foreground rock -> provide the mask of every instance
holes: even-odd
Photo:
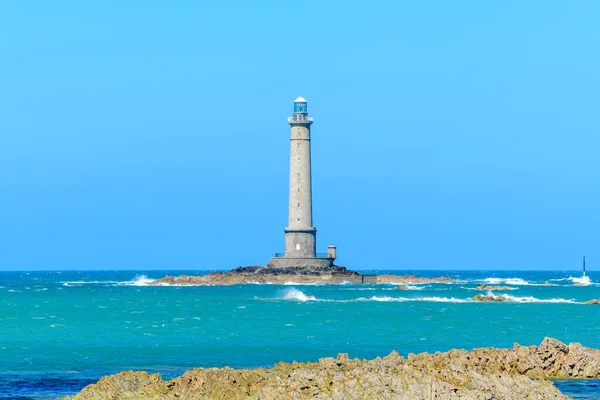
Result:
[[[379,276],[369,275],[369,280],[361,281],[362,275],[340,266],[334,266],[330,268],[310,267],[272,268],[257,266],[255,267],[241,267],[228,272],[212,272],[204,276],[192,275],[166,276],[148,284],[153,285],[161,285],[220,286],[255,283],[264,284],[274,284],[297,283],[303,284],[312,283],[330,284],[349,283],[389,283],[412,284],[437,283],[453,283],[452,279],[447,277],[429,278],[422,278],[414,276],[381,275]]]
[[[513,288],[506,286],[490,285],[480,284],[476,286],[475,290],[513,290]]]
[[[96,384],[89,385],[71,399],[77,400],[100,399],[339,399],[488,399],[508,400],[519,399],[566,399],[550,381],[536,378],[600,378],[600,351],[583,347],[578,343],[566,345],[554,339],[545,338],[539,346],[520,346],[516,344],[513,349],[480,348],[472,351],[454,350],[443,353],[410,355],[406,359],[393,352],[382,359],[366,360],[350,360],[346,354],[341,354],[336,358],[324,358],[315,363],[280,363],[269,369],[236,370],[229,368],[194,369],[175,379],[163,382],[158,374],[150,375],[144,372],[123,372],[100,379]]]
[[[600,305],[600,299],[591,299],[593,300],[589,300],[584,303],[587,304]]]
[[[502,296],[484,295],[480,294],[475,296],[472,299],[472,301],[481,302],[496,302],[509,301],[509,297]]]

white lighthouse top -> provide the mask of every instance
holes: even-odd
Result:
[[[304,98],[300,96],[301,97],[298,97],[294,102],[296,103],[301,102],[305,102],[303,103],[307,102]]]

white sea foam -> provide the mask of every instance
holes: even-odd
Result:
[[[307,295],[301,291],[297,289],[293,288],[288,288],[290,289],[287,289],[282,292],[283,296],[283,299],[288,300],[295,300],[304,302],[317,300],[314,296]]]
[[[499,298],[502,298],[508,301],[514,302],[537,303],[555,303],[578,304],[582,304],[573,299],[554,298],[550,299],[542,299],[536,298],[532,296],[525,296],[521,297],[508,295],[509,294],[503,294],[496,297],[492,292],[488,292],[487,295]]]
[[[586,286],[591,284],[592,283],[589,277],[587,276],[583,277],[569,277],[568,279],[574,283],[575,284],[582,286]]]
[[[523,286],[530,285],[530,283],[520,278],[487,278],[483,281],[488,284],[498,285],[503,283],[509,285],[519,285]]]
[[[145,275],[139,275],[134,278],[134,279],[130,281],[116,283],[119,285],[126,286],[146,286],[150,283],[154,281],[154,279],[150,279]]]
[[[366,301],[389,302],[411,302],[415,301],[432,302],[455,303],[464,303],[468,300],[459,299],[451,297],[426,297],[412,298],[400,297],[378,296],[373,296],[370,298],[360,298],[355,301]]]
[[[283,283],[283,285],[288,286],[293,286],[297,285],[302,286],[312,286],[323,285],[323,283],[300,283],[288,281],[288,282]]]
[[[405,284],[400,284],[396,286],[401,286],[406,287],[407,290],[422,290],[426,287],[424,286],[417,286]]]

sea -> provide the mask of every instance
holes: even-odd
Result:
[[[173,378],[194,367],[229,367],[240,368],[271,367],[277,362],[312,361],[346,352],[352,358],[369,359],[384,356],[395,350],[405,356],[411,353],[445,351],[453,348],[510,347],[514,344],[537,345],[547,336],[566,342],[579,342],[588,347],[600,348],[600,306],[583,304],[587,300],[600,298],[600,273],[592,271],[584,281],[579,271],[360,271],[364,273],[411,275],[422,277],[449,276],[458,282],[450,283],[405,285],[407,290],[398,290],[395,284],[353,285],[246,284],[223,287],[147,286],[149,281],[166,275],[205,274],[209,271],[90,271],[0,272],[0,399],[54,399],[73,394],[104,376],[124,370],[141,370],[160,373],[166,379]],[[576,399],[600,399],[600,380],[556,380],[556,384],[562,392]],[[495,303],[472,302],[471,298],[480,292],[473,289],[480,283],[509,286],[510,290],[493,291],[492,295],[504,295],[511,301]],[[543,286],[548,281],[556,286]]]

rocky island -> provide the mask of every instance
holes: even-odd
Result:
[[[600,378],[600,350],[587,348],[578,343],[567,345],[555,339],[545,338],[539,346],[521,346],[516,343],[512,349],[481,348],[470,351],[452,350],[444,353],[409,355],[406,359],[394,351],[386,357],[369,360],[349,359],[348,354],[340,354],[335,358],[324,358],[312,363],[280,363],[271,368],[244,369],[218,368],[196,368],[170,381],[163,381],[160,375],[143,372],[123,372],[100,379],[97,383],[88,386],[75,396],[67,399],[78,400],[103,399],[339,399],[347,400],[372,398],[383,399],[496,399],[504,400],[523,399],[568,399],[547,378]]]
[[[260,266],[240,267],[228,272],[212,272],[206,275],[193,275],[165,276],[148,284],[153,285],[222,286],[242,284],[283,284],[287,283],[308,284],[340,284],[345,283],[360,284],[364,283],[375,284],[383,283],[390,284],[416,284],[439,283],[454,283],[452,279],[444,276],[431,278],[419,277],[412,275],[405,276],[389,275],[364,275],[348,270],[344,266],[330,266],[332,267],[313,266],[291,267],[266,267]]]

